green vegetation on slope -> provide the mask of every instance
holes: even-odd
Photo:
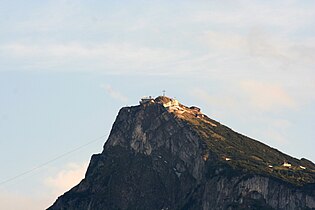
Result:
[[[178,115],[174,114],[186,123],[190,124],[200,137],[200,138],[204,140],[207,145],[208,149],[218,155],[224,161],[233,167],[250,172],[260,174],[272,176],[296,185],[302,185],[315,182],[315,165],[309,161],[304,159],[300,160],[289,156],[283,153],[260,142],[235,132],[229,128],[213,120],[202,114],[195,114],[197,113],[187,111]],[[289,164],[292,166],[283,166],[284,162]]]

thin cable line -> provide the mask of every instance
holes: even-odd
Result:
[[[77,147],[74,149],[64,153],[52,159],[37,166],[29,170],[23,172],[17,175],[5,180],[1,182],[0,181],[0,186],[12,181],[13,181],[16,179],[28,174],[45,166],[55,161],[71,154],[91,144],[101,140],[102,139],[107,135],[104,135],[99,137],[98,138],[88,142],[82,145]]]

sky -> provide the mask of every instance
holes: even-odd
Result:
[[[62,194],[78,183],[83,177],[92,154],[100,153],[120,107],[136,105],[142,96],[160,96],[165,89],[167,96],[174,97],[186,105],[197,105],[208,116],[243,134],[258,140],[294,157],[315,161],[314,145],[315,125],[315,0],[218,0],[130,1],[64,0],[44,1],[0,0],[0,163],[1,167],[0,182],[0,209],[15,210],[29,209],[38,210],[47,208]]]

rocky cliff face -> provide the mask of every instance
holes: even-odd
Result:
[[[101,154],[93,155],[85,177],[79,184],[60,197],[49,210],[61,209],[68,210],[92,210],[103,209],[107,210],[130,209],[150,210],[199,209],[285,209],[289,210],[304,209],[315,209],[315,165],[311,162],[304,159],[298,160],[282,153],[259,142],[237,133],[202,114],[198,107],[187,107],[167,97],[159,97],[154,100],[150,100],[138,106],[121,108],[108,139]],[[283,166],[284,161],[291,166]]]

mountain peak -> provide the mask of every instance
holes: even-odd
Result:
[[[140,102],[144,109],[149,108],[151,114],[154,106],[158,106],[160,111],[159,116],[167,112],[172,120],[186,129],[189,135],[195,135],[202,147],[202,159],[207,160],[209,156],[217,157],[218,161],[222,161],[229,165],[235,169],[248,171],[250,173],[257,173],[263,175],[270,176],[295,185],[301,186],[305,184],[315,182],[315,165],[311,161],[299,160],[283,153],[260,142],[238,133],[203,114],[200,108],[195,106],[186,106],[182,104],[176,99],[170,98],[163,95],[149,101]]]
[[[154,99],[151,97],[145,97],[140,100],[140,105],[142,105],[145,107],[149,105],[160,104],[158,105],[163,105],[164,108],[170,113],[172,113],[179,118],[188,120],[190,119],[192,123],[192,119],[198,118],[209,124],[211,126],[217,126],[216,122],[207,117],[206,115],[202,113],[200,108],[196,106],[189,106],[189,107],[182,104],[176,99],[165,96],[158,96],[158,97]]]
[[[206,115],[197,106],[186,106],[180,103],[175,99],[163,96],[155,98],[150,97],[142,98],[139,106],[125,107],[120,110],[107,141],[101,154],[93,155],[85,178],[81,183],[59,198],[50,209],[182,209],[298,209],[315,208],[315,164],[305,159],[299,160],[287,155],[262,143],[238,133],[210,118]]]

